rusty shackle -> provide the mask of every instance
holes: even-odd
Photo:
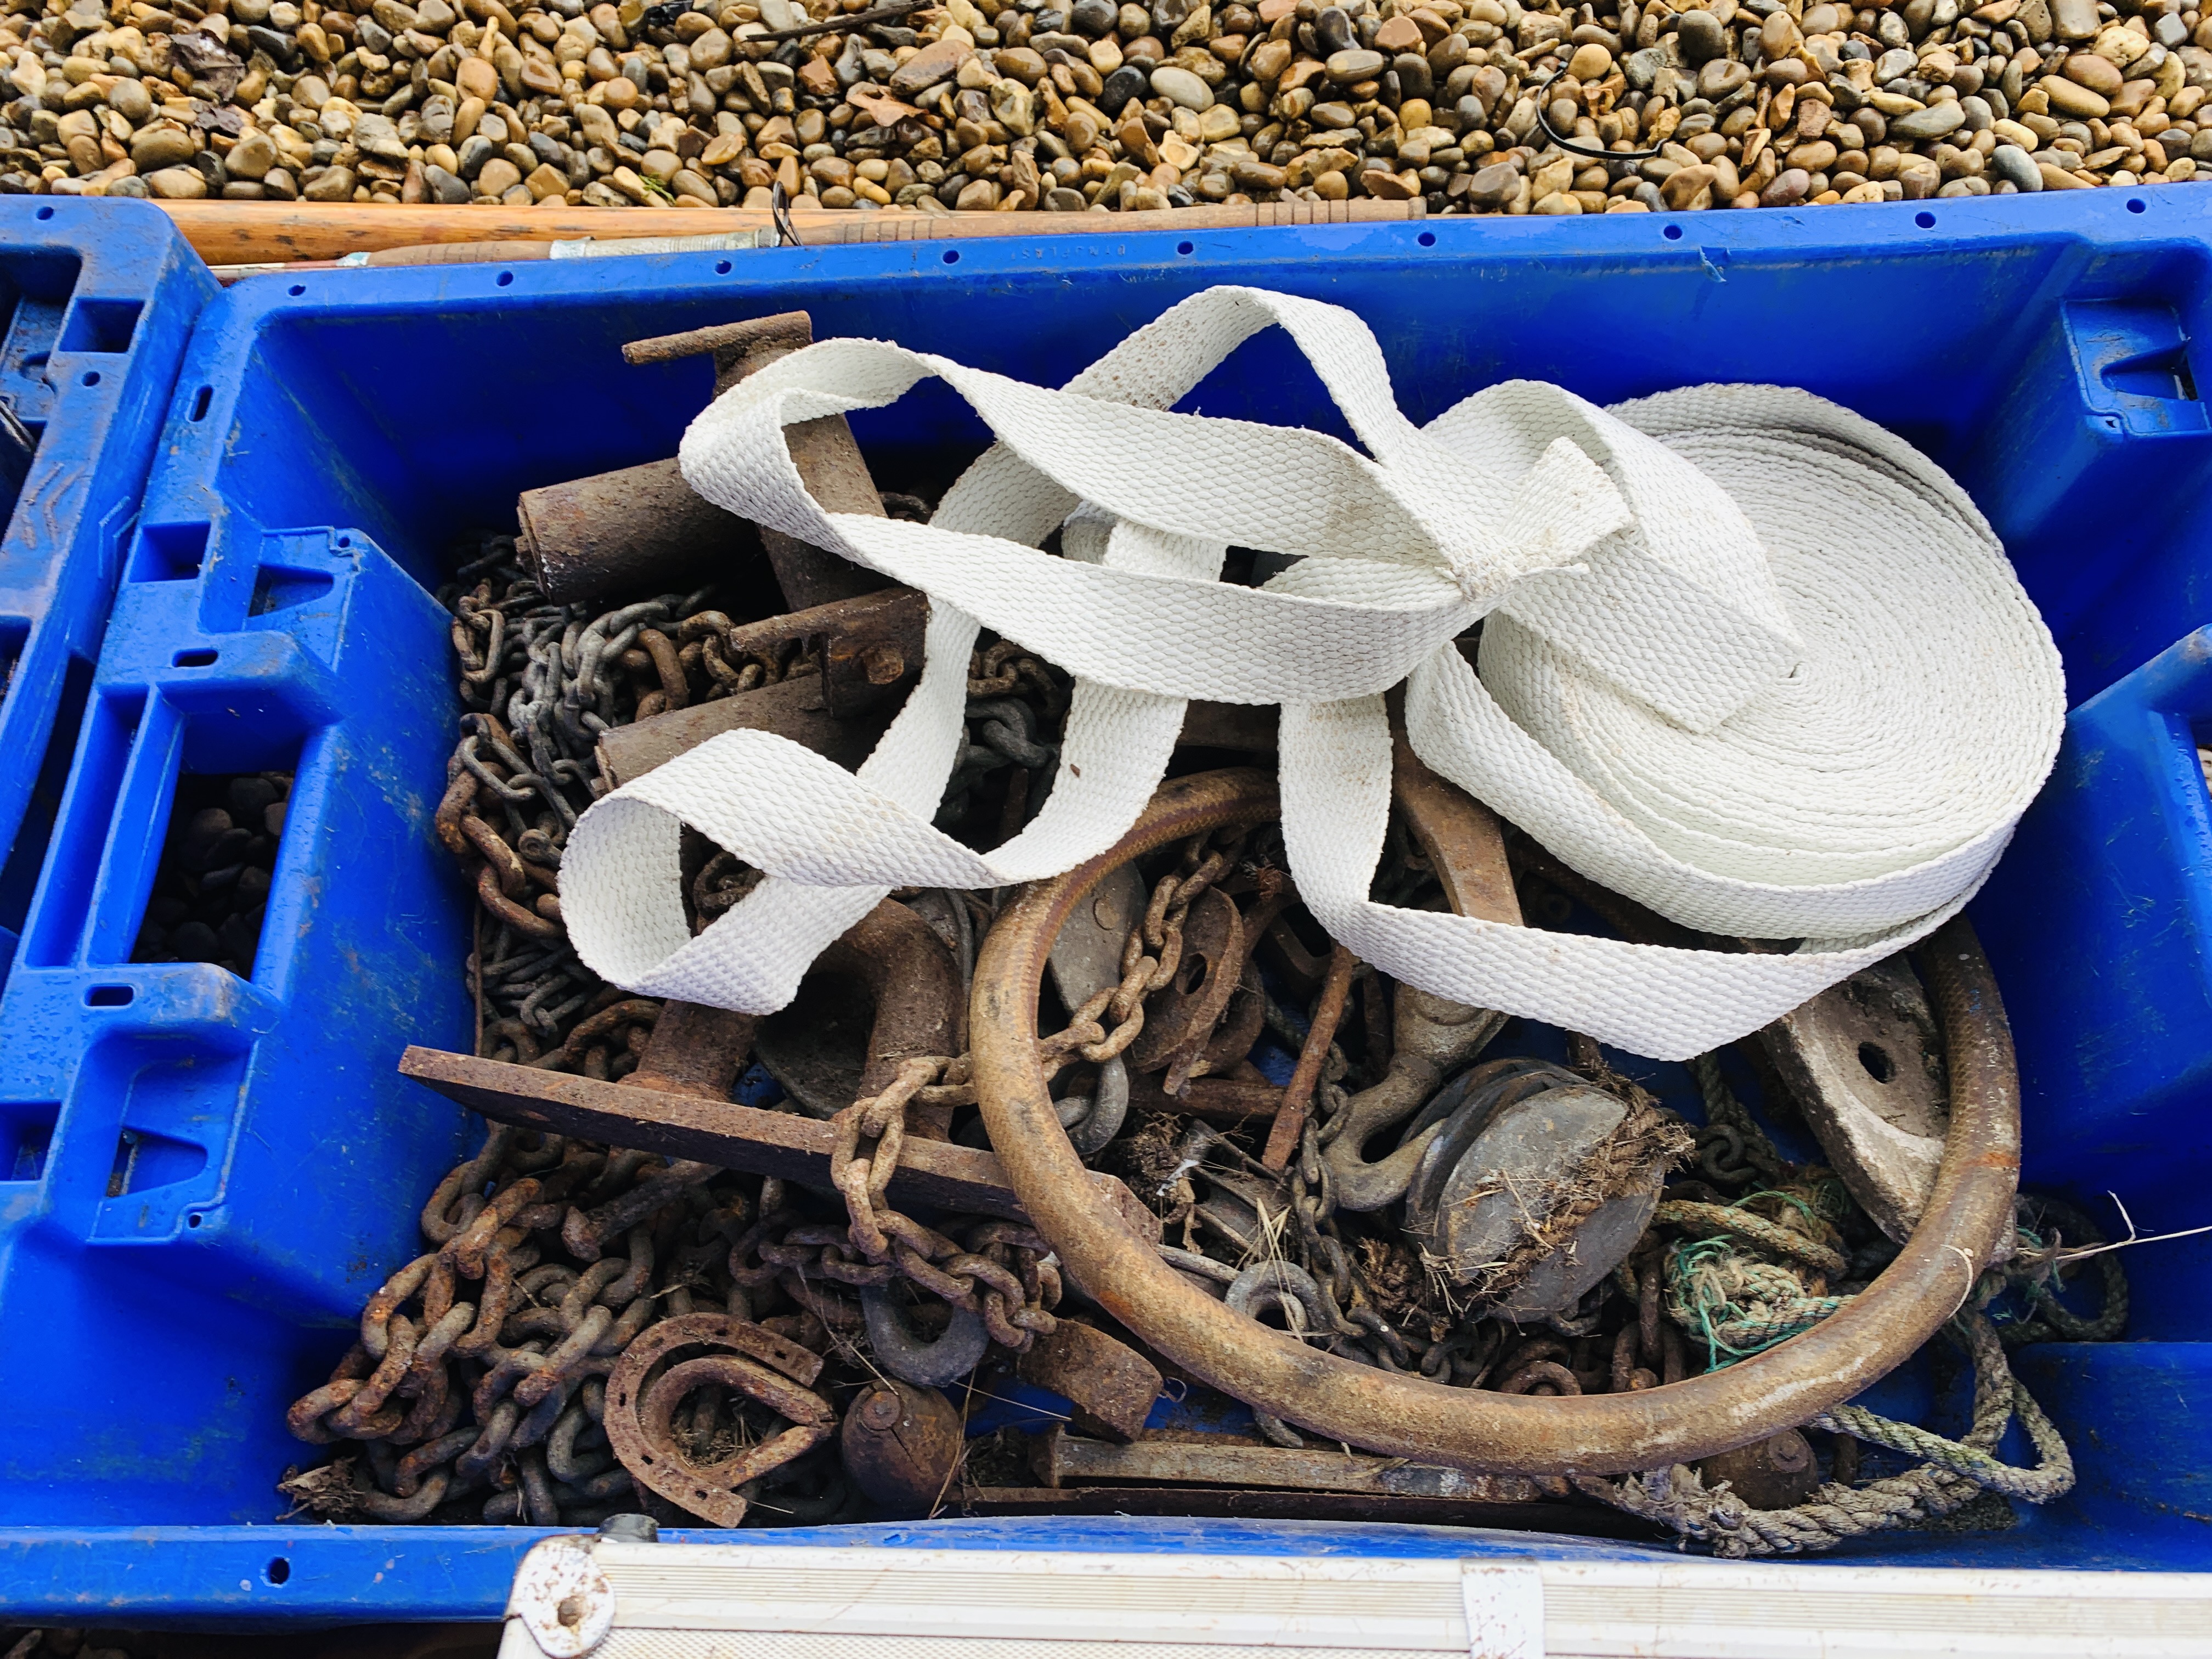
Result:
[[[1036,1055],[1036,1002],[1048,952],[1062,925],[1107,873],[1131,859],[1229,823],[1263,822],[1278,815],[1276,781],[1267,773],[1237,769],[1168,782],[1120,844],[1058,878],[1032,886],[991,931],[976,968],[971,1021],[976,1089],[991,1142],[1026,1211],[1090,1297],[1153,1348],[1201,1380],[1282,1419],[1363,1449],[1477,1471],[1548,1474],[1628,1473],[1692,1462],[1760,1441],[1852,1398],[1916,1352],[1962,1304],[2010,1227],[2019,1162],[2018,1091],[2011,1037],[1987,963],[1967,922],[1955,918],[1929,939],[1922,956],[1947,1040],[1953,1115],[1942,1164],[1920,1224],[1882,1276],[1844,1309],[1804,1334],[1727,1370],[1638,1392],[1549,1399],[1450,1388],[1369,1367],[1304,1346],[1237,1314],[1188,1284],[1099,1199],[1059,1124]]]

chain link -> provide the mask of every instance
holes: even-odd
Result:
[[[980,1316],[992,1339],[1014,1352],[1025,1351],[1036,1336],[1051,1334],[1060,1286],[1048,1248],[1033,1232],[998,1227],[984,1250],[963,1247],[887,1205],[885,1194],[904,1142],[908,1103],[955,1103],[945,1096],[974,1097],[964,1057],[909,1059],[887,1088],[843,1109],[830,1121],[836,1138],[830,1157],[831,1180],[847,1203],[850,1221],[847,1241],[866,1268],[865,1277],[846,1261],[827,1259],[835,1243],[824,1240],[819,1271],[849,1283],[884,1284],[895,1274],[947,1303]]]

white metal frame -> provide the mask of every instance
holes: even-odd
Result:
[[[540,1542],[524,1561],[510,1604],[501,1659],[1313,1659],[1455,1654],[1478,1659],[2188,1659],[2212,1656],[2212,1574],[1975,1571],[1671,1559],[1594,1561],[1495,1556],[1462,1559],[637,1543],[562,1536]]]

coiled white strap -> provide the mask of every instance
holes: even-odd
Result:
[[[1601,410],[1550,385],[1515,381],[1476,394],[1420,429],[1398,410],[1376,341],[1352,313],[1299,297],[1224,287],[1179,304],[1055,392],[875,341],[829,340],[781,360],[723,394],[685,434],[684,475],[708,500],[927,591],[932,601],[922,678],[857,775],[769,732],[723,733],[607,796],[574,827],[562,866],[562,912],[583,960],[627,989],[758,1012],[783,1006],[815,956],[896,885],[992,886],[1054,876],[1115,842],[1163,776],[1188,698],[1279,705],[1285,845],[1302,897],[1331,933],[1387,973],[1441,996],[1570,1027],[1641,1054],[1682,1059],[1741,1036],[1939,925],[1978,888],[2052,762],[2064,708],[2057,652],[1980,514],[1942,471],[1880,428],[1806,393],[1765,386],[1704,386]],[[1661,949],[1380,905],[1368,898],[1389,816],[1389,744],[1381,693],[1405,681],[1407,736],[1420,757],[1589,877],[1692,928],[1802,944],[1766,954]],[[1077,677],[1058,775],[1037,818],[1005,846],[979,854],[931,825],[962,739],[969,653],[986,625]],[[785,424],[892,402],[925,375],[942,378],[990,424],[998,441],[953,487],[929,526],[824,512],[805,490],[781,437]],[[1247,337],[1273,324],[1292,335],[1367,453],[1312,432],[1166,412]],[[690,823],[769,878],[704,933],[690,938],[679,902],[678,823]],[[1300,557],[1261,590],[1218,581],[1231,543]],[[1484,617],[1480,679],[1451,641]]]

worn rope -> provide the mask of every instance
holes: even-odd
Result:
[[[1883,1444],[1924,1460],[1916,1468],[1857,1487],[1826,1482],[1805,1503],[1783,1510],[1754,1510],[1723,1484],[1709,1490],[1697,1471],[1681,1464],[1615,1481],[1592,1476],[1571,1477],[1577,1490],[1613,1507],[1661,1524],[1726,1558],[1820,1551],[1858,1537],[1939,1520],[1990,1492],[2040,1504],[2063,1495],[2075,1483],[2073,1462],[2060,1435],[2008,1370],[2002,1342],[1984,1316],[1968,1309],[1945,1327],[1967,1350],[1974,1364],[1975,1388],[1972,1425],[1958,1442],[1848,1406],[1814,1418],[1814,1425]],[[2040,1466],[2030,1471],[2005,1464],[1991,1455],[2015,1413],[2036,1449]]]

